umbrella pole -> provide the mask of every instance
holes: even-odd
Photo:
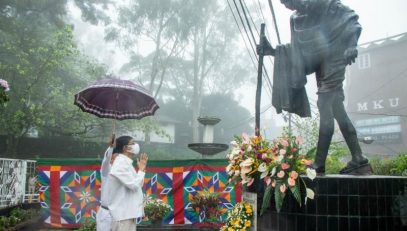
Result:
[[[112,133],[114,136],[116,132],[116,120],[113,120]]]

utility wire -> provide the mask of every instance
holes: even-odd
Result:
[[[275,15],[274,10],[273,4],[272,4],[271,0],[268,0],[269,5],[269,9],[270,8],[274,23],[276,35],[277,35],[278,43],[279,44],[281,44],[281,41],[278,28]]]
[[[237,5],[235,0],[233,0],[233,2],[234,4],[239,17],[243,28],[244,28],[245,33],[249,43],[252,49],[253,54],[255,54],[256,59],[258,62],[258,58],[256,52],[254,48],[248,32],[245,26],[245,24],[241,14],[238,6]],[[271,83],[269,79],[266,80],[269,82],[269,86],[268,93],[271,98],[272,91],[271,88],[272,88]],[[242,4],[241,0],[240,1],[242,8],[242,12],[243,10],[247,23],[248,21],[248,19]],[[253,39],[254,39],[254,36],[250,26],[250,24],[248,24],[248,28],[249,28]],[[228,1],[228,3],[230,8],[231,8],[230,5]],[[255,41],[253,40],[254,45],[255,43]],[[233,13],[233,10],[231,9],[232,11]],[[241,34],[243,34],[242,31]]]
[[[256,52],[250,39],[249,34],[245,26],[244,25],[244,21],[241,15],[238,7],[235,0],[233,0],[233,2],[237,11],[238,15],[240,19],[245,32],[247,37],[253,53],[256,54]],[[257,55],[256,58],[257,60]]]
[[[227,0],[228,5],[230,10],[232,14],[239,31],[241,35],[245,45],[247,51],[249,55],[252,62],[253,66],[255,69],[256,70],[257,70],[256,63],[254,61],[252,56],[245,39],[242,31],[239,24],[234,12],[230,4],[229,0]]]
[[[247,6],[247,5],[244,0],[243,1],[244,7],[242,6],[243,9],[245,6],[247,13],[248,11],[247,15],[248,14],[255,29],[258,37],[260,36],[260,34],[255,25],[255,23],[251,15]],[[263,70],[266,76],[265,75],[266,82],[267,82],[270,89],[270,92],[272,92],[272,84],[270,80],[270,78],[268,74],[267,70],[263,64]],[[249,29],[253,37],[254,37],[251,29],[250,24],[247,18],[246,13],[245,12],[244,14],[246,18],[247,23],[249,27]],[[272,62],[270,55],[269,57],[271,62],[273,65],[273,60]],[[239,1],[242,3],[242,0]],[[255,39],[254,42],[255,44]]]
[[[397,79],[401,77],[404,77],[403,73],[407,72],[407,68],[405,69],[404,69],[399,73],[392,78],[381,85],[365,95],[360,98],[356,101],[360,101],[367,98],[372,95],[377,93],[377,91],[382,89],[388,84]]]

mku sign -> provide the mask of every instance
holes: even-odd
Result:
[[[380,99],[369,102],[365,102],[357,103],[357,111],[361,111],[376,110],[388,108],[394,108],[399,106],[399,97],[394,97],[396,98],[390,98],[387,100]]]

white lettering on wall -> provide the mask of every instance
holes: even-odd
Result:
[[[357,103],[358,107],[358,111],[364,111],[368,110],[367,106],[367,102],[362,103],[364,104],[361,103]]]
[[[380,101],[373,101],[374,106],[373,107],[374,110],[385,108],[380,104],[384,101],[382,100],[378,100]]]
[[[389,99],[390,107],[397,107],[399,104],[399,98],[398,97],[396,98],[391,98]]]
[[[389,107],[394,108],[399,106],[399,97],[394,97],[396,98],[390,98],[388,99],[388,103],[384,100],[382,99],[374,100],[370,102],[361,102],[357,103],[357,111],[366,111],[370,109],[376,110],[380,109],[384,109],[385,107]]]

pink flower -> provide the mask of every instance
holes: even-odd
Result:
[[[281,170],[281,171],[278,172],[277,175],[279,178],[283,178],[285,176],[285,172]]]
[[[291,187],[295,186],[295,180],[291,178],[288,178],[288,185]]]
[[[281,149],[279,152],[280,155],[285,155],[286,154],[286,150],[285,149]]]
[[[290,150],[294,153],[298,151],[298,149],[297,148],[293,148]]]
[[[296,171],[292,171],[290,174],[290,177],[295,180],[298,178],[298,173]]]
[[[250,143],[250,138],[248,134],[246,133],[242,133],[242,139],[243,143],[248,144]]]
[[[4,91],[9,91],[9,86],[7,81],[2,79],[0,79],[0,87],[4,88]]]
[[[285,192],[287,188],[285,184],[282,184],[280,187],[280,192],[284,193]]]
[[[247,184],[247,186],[251,186],[253,183],[254,182],[254,178],[251,178]]]
[[[286,139],[282,139],[281,142],[281,143],[284,147],[288,147],[289,145],[288,141]]]
[[[274,179],[271,184],[274,189],[276,185],[276,181]]]
[[[264,178],[264,180],[267,186],[269,186],[272,182],[271,178],[268,176]]]
[[[304,141],[302,137],[298,136],[297,138],[296,136],[296,141],[295,141],[298,146],[299,144],[299,146],[303,144]]]
[[[285,170],[289,168],[290,166],[290,165],[286,163],[282,163],[281,166],[282,169]]]

